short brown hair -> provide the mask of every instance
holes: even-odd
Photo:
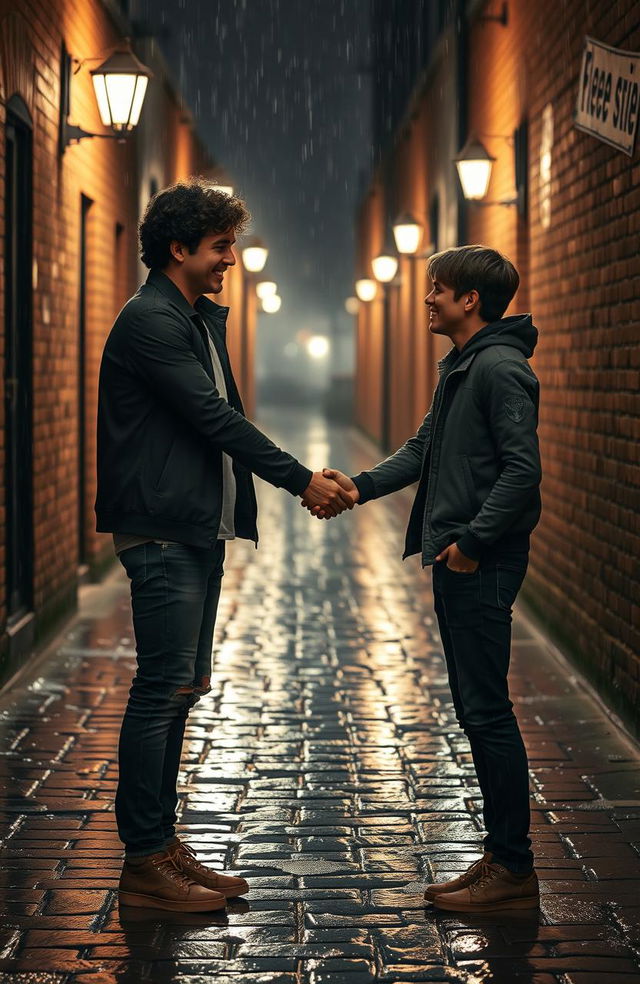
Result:
[[[251,218],[245,203],[238,197],[230,196],[202,177],[192,177],[184,181],[178,182],[158,192],[150,199],[139,227],[139,234],[142,262],[151,269],[162,269],[167,266],[171,258],[170,243],[177,240],[188,248],[190,253],[195,253],[203,237],[211,233],[219,234],[233,228],[238,235],[245,230]]]
[[[457,301],[464,292],[474,289],[478,292],[480,299],[480,316],[487,322],[499,320],[517,291],[520,279],[517,271],[508,258],[496,250],[480,245],[465,245],[434,254],[429,260],[427,270],[429,276],[432,280],[436,279],[446,286],[454,289],[454,296]]]

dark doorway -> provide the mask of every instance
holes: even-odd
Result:
[[[20,97],[14,96],[8,101],[6,128],[5,239],[5,398],[6,568],[8,629],[16,631],[33,607],[33,509],[32,384],[32,126],[28,109]]]
[[[87,542],[86,528],[87,518],[86,498],[87,494],[86,481],[86,386],[87,278],[87,226],[88,214],[92,204],[92,200],[81,194],[80,209],[80,251],[79,291],[78,344],[78,430],[77,434],[78,462],[78,558],[79,577],[84,578],[88,573]]]

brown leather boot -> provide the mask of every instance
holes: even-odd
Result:
[[[455,878],[446,882],[427,884],[424,893],[424,898],[432,903],[437,895],[454,892],[467,886],[479,876],[483,860],[491,862],[492,856],[491,852],[485,852],[482,858],[478,859],[466,870],[462,874]]]
[[[143,858],[141,863],[133,864],[125,860],[119,884],[119,904],[124,905],[191,912],[210,911],[224,908],[226,901],[225,896],[219,892],[211,890],[194,881],[175,866],[169,853],[166,850]]]
[[[533,870],[527,876],[519,876],[511,872],[504,866],[494,862],[487,862],[482,860],[479,876],[467,886],[455,892],[436,895],[433,901],[437,908],[452,911],[465,911],[488,912],[500,910],[526,909],[535,908],[539,905],[539,889],[537,875]]]
[[[168,844],[166,848],[172,859],[174,865],[192,880],[209,889],[222,894],[227,898],[234,898],[246,894],[249,890],[249,883],[242,878],[217,873],[204,865],[198,860],[193,849],[176,838],[173,842]]]

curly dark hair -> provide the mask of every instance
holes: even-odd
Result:
[[[176,240],[186,246],[191,254],[195,253],[203,237],[208,234],[224,232],[232,227],[238,235],[246,229],[251,217],[245,203],[238,197],[230,196],[202,177],[192,177],[184,181],[178,182],[156,193],[149,202],[138,228],[142,261],[149,269],[163,269],[171,260],[170,243]]]

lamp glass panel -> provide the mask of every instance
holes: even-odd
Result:
[[[129,127],[135,127],[138,123],[148,84],[148,78],[145,76],[138,76],[129,122]]]
[[[377,280],[383,283],[387,283],[394,279],[398,266],[398,261],[396,257],[386,255],[382,255],[372,259],[372,269]]]
[[[489,184],[492,166],[492,160],[480,159],[478,160],[461,160],[456,162],[463,191],[465,198],[473,200],[482,199],[486,195]]]
[[[106,126],[111,126],[111,115],[105,82],[105,75],[94,74],[92,77],[96,99],[102,123]]]
[[[366,278],[356,281],[355,286],[356,293],[359,299],[364,302],[372,301],[375,297],[377,292],[377,287],[375,281]]]
[[[254,246],[252,247],[246,247],[242,252],[243,263],[246,269],[250,272],[258,273],[264,268],[267,259],[268,251],[265,247]]]
[[[393,226],[394,237],[398,251],[402,254],[414,254],[417,250],[420,244],[422,229],[420,225],[416,223],[400,223]]]
[[[129,129],[131,113],[138,75],[130,74],[108,74],[104,76],[111,117],[111,126],[116,129]]]

